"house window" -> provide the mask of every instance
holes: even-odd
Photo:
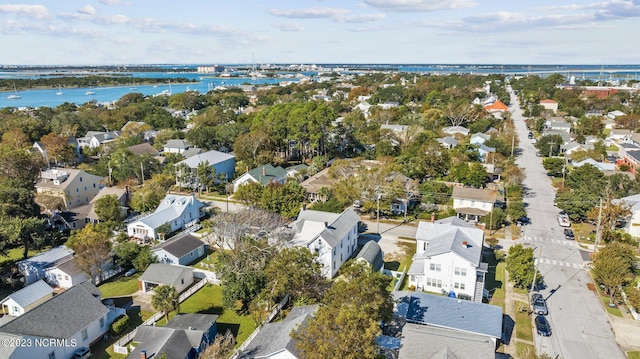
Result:
[[[423,242],[423,251],[425,251],[427,247],[427,242]]]
[[[184,284],[184,278],[181,279],[181,284]]]
[[[80,175],[79,180],[81,182],[83,182],[83,179]]]
[[[62,274],[58,273],[57,275],[57,279],[60,280],[62,279]]]
[[[79,193],[79,188],[76,188],[76,192]]]
[[[333,251],[333,256],[337,255],[336,254],[336,248],[334,248]]]
[[[460,283],[456,282],[455,284],[454,282],[454,288],[464,290],[465,288],[465,283]]]
[[[88,335],[87,328],[83,328],[85,329],[82,329],[81,333],[82,337],[82,340],[86,340],[88,339]]]
[[[462,276],[466,276],[466,268],[462,268],[456,267],[454,271],[455,275]]]
[[[94,182],[93,184],[93,188],[96,188],[96,184]]]
[[[430,269],[431,271],[435,271],[440,272],[441,270],[441,264],[431,263],[430,264]]]
[[[426,286],[441,288],[442,288],[442,280],[433,278],[426,278],[425,285],[426,283]]]
[[[48,359],[54,359],[56,358],[55,353],[56,352],[50,352],[48,355]]]
[[[69,276],[67,275],[65,275],[65,280],[69,280]]]
[[[12,307],[13,311],[14,312],[19,312],[19,308],[18,306],[14,306]]]
[[[471,207],[475,207],[475,202],[473,199],[471,202]]]
[[[99,321],[100,325],[100,328],[104,328],[105,321],[103,316],[102,318],[101,317]]]

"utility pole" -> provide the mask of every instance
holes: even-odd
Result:
[[[537,264],[537,260],[535,257],[535,247],[534,250],[534,260],[533,265],[534,273],[533,280],[531,286],[531,290],[529,291],[533,292],[535,284],[537,272],[537,267],[536,262]],[[541,256],[542,247],[540,247],[538,259],[542,257]]]
[[[512,134],[511,152],[511,156],[512,158],[514,154],[515,138],[515,134]]]
[[[597,225],[596,232],[596,236],[595,251],[598,251],[598,247],[601,239],[601,224],[602,206],[602,198],[600,198],[599,210],[598,215]]]
[[[381,194],[378,193],[377,196],[377,231],[378,235],[380,232],[380,228],[379,224],[380,224],[379,220],[380,214],[380,200]]]
[[[141,171],[142,185],[144,185],[144,170],[143,163],[141,163]]]

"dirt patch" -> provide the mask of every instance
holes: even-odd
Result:
[[[587,288],[591,291],[595,291],[594,292],[596,291],[595,285],[592,283],[588,283],[586,284]]]

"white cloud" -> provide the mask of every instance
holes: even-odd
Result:
[[[46,19],[50,17],[48,10],[45,6],[39,5],[22,5],[6,4],[4,5],[0,5],[0,14],[4,13],[9,14],[14,14],[38,20]]]
[[[281,30],[281,31],[296,32],[304,31],[304,27],[300,24],[296,22],[292,22],[294,23],[281,23],[273,24],[273,26]]]
[[[100,3],[107,5],[119,5],[123,3],[121,0],[100,0]]]
[[[379,13],[380,14],[370,14],[350,15],[336,18],[335,21],[339,22],[352,23],[363,23],[379,21],[385,19],[387,15]]]
[[[93,22],[104,25],[126,24],[132,23],[132,19],[124,15],[114,15],[112,16],[104,16],[94,17]]]
[[[272,15],[277,17],[294,18],[300,19],[309,18],[334,18],[340,16],[348,15],[350,12],[349,10],[336,8],[316,7],[311,8],[303,9],[270,9],[269,12]]]
[[[96,12],[94,8],[90,5],[86,5],[78,9],[78,13],[88,15],[94,15]]]
[[[472,0],[364,0],[364,3],[369,6],[395,12],[428,12],[440,10],[463,8],[472,7],[478,4]]]

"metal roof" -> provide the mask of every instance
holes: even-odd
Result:
[[[49,296],[51,297],[53,293],[53,289],[43,280],[40,280],[19,290],[7,296],[1,303],[3,303],[9,299],[11,299],[17,303],[20,307],[24,308],[39,300],[44,297]]]

